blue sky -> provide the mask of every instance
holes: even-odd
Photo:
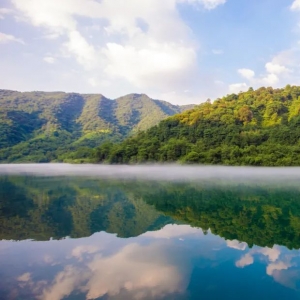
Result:
[[[300,85],[300,0],[142,0],[1,0],[0,5],[0,88],[27,91],[35,90],[92,93],[101,93],[107,97],[114,98],[131,93],[145,93],[153,98],[166,100],[176,104],[199,103],[209,98],[213,99],[228,94],[262,86],[282,87],[287,84]]]

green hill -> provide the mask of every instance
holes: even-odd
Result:
[[[145,203],[140,194],[134,193],[134,184],[130,184],[130,188],[124,190],[124,183],[80,178],[47,178],[24,176],[1,176],[0,181],[0,239],[13,240],[33,239],[38,240],[60,239],[67,236],[77,238],[89,236],[96,232],[103,231],[110,233],[115,233],[122,238],[137,236],[147,231],[158,230],[167,224],[171,223],[171,219],[158,212],[151,206]]]
[[[287,85],[284,89],[261,88],[255,91],[251,88],[246,92],[228,95],[213,102],[208,101],[187,111],[162,121],[157,125],[146,131],[139,134],[135,137],[129,138],[120,144],[102,146],[97,149],[97,160],[113,163],[167,162],[197,163],[206,164],[280,166],[300,165],[300,87]]]
[[[239,182],[224,179],[220,181],[204,180],[192,183],[118,180],[107,180],[92,178],[62,177],[0,176],[0,239],[13,240],[33,239],[38,240],[60,239],[67,236],[77,238],[89,236],[96,232],[104,231],[110,233],[115,233],[119,237],[125,238],[137,236],[149,231],[159,230],[167,224],[188,224],[194,227],[202,228],[205,233],[209,230],[214,234],[230,240],[236,239],[245,242],[250,246],[272,247],[276,244],[296,249],[300,249],[300,204],[299,200],[300,188],[296,180],[276,182],[264,182],[263,178],[258,182],[251,183],[247,180]]]
[[[193,106],[176,106],[164,101],[154,100],[143,94],[131,94],[112,101],[99,94],[95,95],[58,92],[27,92],[23,93],[9,90],[0,90],[0,161],[15,162],[25,161],[44,162],[69,159],[76,160],[76,155],[83,159],[89,152],[88,148],[98,147],[105,140],[119,141],[140,131],[145,130],[155,125],[165,118],[180,112]],[[74,157],[73,151],[77,153]]]
[[[194,227],[200,227],[205,233],[209,230],[214,234],[223,237],[228,240],[237,240],[245,242],[251,247],[255,245],[263,247],[272,247],[276,244],[285,246],[291,249],[300,249],[300,215],[299,188],[296,181],[287,186],[282,181],[282,184],[252,184],[248,181],[241,184],[228,181],[223,184],[214,184],[208,181],[204,182],[202,181],[195,184],[188,184],[180,183],[164,185],[160,184],[155,188],[149,189],[148,193],[144,195],[143,199],[147,203],[154,206],[157,210],[172,218],[180,223],[187,223]]]

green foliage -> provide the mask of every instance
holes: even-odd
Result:
[[[170,218],[164,216],[143,201],[139,194],[124,190],[121,183],[110,183],[97,180],[75,178],[71,180],[66,178],[13,177],[0,177],[0,239],[13,240],[33,239],[38,240],[60,239],[67,236],[77,238],[89,236],[98,231],[105,231],[111,233],[115,233],[120,237],[130,237],[139,235],[147,231],[159,229],[169,222]]]
[[[238,239],[236,240],[247,242],[250,247],[254,245],[273,247],[274,244],[283,245],[289,248],[300,249],[300,215],[299,190],[296,186],[284,187],[273,186],[260,184],[259,186],[255,185],[233,184],[227,181],[222,185],[201,182],[196,185],[179,184],[162,187],[157,187],[145,194],[144,199],[148,204],[154,205],[157,210],[163,212],[167,215],[180,222],[187,223],[193,226],[202,228],[204,232],[210,230],[215,234],[230,240]]]
[[[261,88],[255,91],[251,89],[244,93],[228,95],[213,102],[208,101],[192,109],[164,120],[150,129],[111,147],[111,152],[104,157],[96,157],[96,161],[113,163],[170,162],[234,165],[273,166],[293,166],[300,165],[300,87],[294,86],[288,86],[283,89]],[[101,146],[97,151],[101,153]]]
[[[101,95],[82,95],[73,93],[69,94],[61,92],[46,93],[42,92],[21,93],[7,90],[0,90],[0,162],[48,162],[53,161],[84,162],[93,162],[94,149],[107,141],[118,142],[131,135],[155,125],[168,116],[181,112],[188,107],[183,107],[172,105],[163,101],[153,100],[145,95],[132,94],[114,100],[110,100]],[[85,152],[83,156],[83,147]]]
[[[139,235],[147,231],[160,229],[168,223],[185,223],[228,239],[247,242],[250,247],[254,245],[271,247],[275,244],[300,249],[300,189],[297,181],[267,183],[262,180],[258,183],[246,184],[242,181],[237,183],[229,180],[214,181],[206,180],[195,183],[179,183],[144,181],[100,180],[94,179],[53,177],[49,178],[21,176],[1,176],[0,181],[0,239],[15,240],[29,239],[42,240],[47,240],[51,237],[57,239],[69,236],[76,238],[88,236],[98,231],[104,231],[116,234],[121,237],[130,237]]]

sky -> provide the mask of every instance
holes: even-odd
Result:
[[[112,99],[131,93],[143,93],[152,98],[164,100],[177,104],[201,103],[209,98],[212,100],[225,95],[263,86],[282,87],[288,84],[300,86],[300,0],[125,0],[0,0],[0,88],[22,91],[58,91],[88,93],[100,93]]]

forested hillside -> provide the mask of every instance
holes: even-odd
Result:
[[[300,165],[300,87],[287,85],[284,89],[260,88],[255,91],[251,88],[246,92],[228,95],[213,102],[208,101],[192,109],[164,120],[157,125],[133,138],[129,138],[121,144],[105,144],[94,153],[96,161],[114,163],[168,162],[196,163],[205,164],[242,165],[267,166],[287,166]]]
[[[93,179],[76,178],[71,180],[67,178],[57,178],[49,179],[13,176],[13,177],[0,177],[0,212],[2,212],[0,220],[0,239],[15,240],[31,239],[38,240],[60,239],[67,236],[74,238],[87,237],[96,232],[103,231],[116,234],[120,237],[128,237],[137,236],[147,231],[157,230],[169,223],[171,219],[162,215],[141,199],[141,195],[130,191],[124,191],[121,183],[111,183]],[[135,186],[130,185],[131,189]]]
[[[238,240],[246,243],[251,247],[255,245],[271,248],[275,245],[281,245],[293,249],[300,249],[300,206],[299,197],[300,189],[296,181],[266,183],[262,177],[260,182],[251,183],[247,180],[236,183],[234,180],[211,181],[207,180],[192,183],[143,181],[101,180],[80,177],[66,178],[48,178],[24,176],[8,176],[0,178],[0,211],[3,212],[0,219],[0,238],[8,240],[19,240],[30,239],[39,240],[60,239],[68,236],[74,238],[87,237],[96,232],[103,231],[116,234],[120,237],[126,238],[140,235],[148,231],[159,230],[167,224],[188,224],[202,229],[205,233],[210,230],[213,234],[218,235],[228,240]]]
[[[176,106],[164,101],[154,100],[143,94],[131,94],[112,101],[99,94],[94,95],[58,92],[29,92],[23,93],[7,90],[0,90],[0,161],[13,162],[47,162],[57,160],[63,161],[68,160],[76,161],[76,155],[82,159],[90,153],[89,149],[99,146],[103,141],[110,140],[115,142],[120,141],[126,137],[147,129],[159,123],[162,119],[180,112],[193,106]]]
[[[212,233],[223,237],[227,240],[237,240],[245,242],[251,247],[255,245],[272,248],[275,245],[283,245],[291,249],[300,249],[300,217],[299,190],[295,182],[288,186],[266,185],[257,183],[252,185],[248,180],[246,184],[238,184],[228,181],[223,186],[218,184],[214,185],[210,182],[199,182],[195,185],[181,184],[173,184],[172,188],[159,186],[153,188],[144,196],[144,200],[149,204],[154,205],[157,210],[162,212],[171,217],[179,222],[183,222],[195,227],[199,227],[206,232],[210,230]]]

